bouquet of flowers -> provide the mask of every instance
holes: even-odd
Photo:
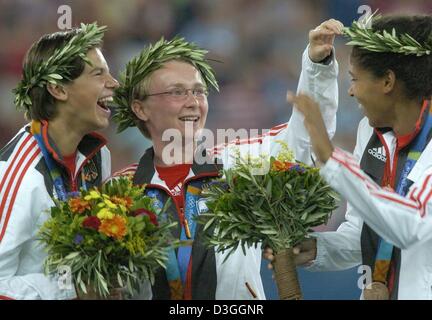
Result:
[[[56,204],[51,210],[51,216],[42,227],[40,231],[40,239],[47,246],[48,256],[45,262],[45,273],[54,273],[60,268],[69,267],[79,296],[91,293],[93,298],[106,298],[119,288],[132,295],[139,291],[140,286],[146,281],[154,282],[154,272],[159,267],[164,267],[167,260],[168,249],[172,246],[178,245],[171,236],[171,229],[177,223],[170,223],[164,217],[164,209],[158,211],[153,204],[154,199],[144,195],[144,186],[134,186],[130,178],[122,177],[108,182],[99,189],[83,190],[70,195],[67,201],[61,201],[55,200]]]
[[[295,162],[293,155],[284,142],[279,142],[282,147],[277,157],[270,157],[263,155],[259,158],[242,158],[237,154],[235,165],[231,168],[224,170],[224,177],[209,187],[205,192],[208,197],[207,205],[209,209],[208,213],[199,215],[198,221],[205,225],[204,230],[214,229],[214,233],[206,233],[207,243],[211,246],[216,246],[218,252],[229,250],[227,257],[237,249],[239,244],[245,252],[245,246],[256,246],[261,243],[264,247],[271,247],[275,252],[274,268],[280,299],[301,299],[302,296],[293,259],[292,248],[306,238],[312,227],[320,225],[327,222],[332,212],[336,207],[338,196],[325,182],[319,174],[319,169],[309,167],[304,164]],[[270,169],[264,174],[255,175],[256,170],[265,166]]]

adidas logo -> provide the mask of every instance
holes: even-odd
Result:
[[[173,196],[179,196],[181,193],[182,182],[181,182],[171,190],[170,191]]]
[[[384,147],[378,147],[380,148],[376,148],[368,149],[368,153],[374,157],[384,162],[386,162],[386,158],[385,149]]]

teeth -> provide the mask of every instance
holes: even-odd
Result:
[[[103,103],[105,104],[109,102],[112,102],[113,101],[113,97],[112,96],[110,97],[105,97],[98,100],[99,103]]]
[[[190,117],[181,117],[180,120],[183,121],[196,121],[200,118],[198,117],[192,116]]]

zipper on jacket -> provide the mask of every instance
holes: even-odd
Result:
[[[185,282],[184,299],[192,299],[192,250],[191,250]],[[183,226],[185,230],[186,238],[191,239],[192,237],[188,223],[184,213],[184,207],[179,207],[175,201],[173,201],[175,206],[177,210],[176,211],[179,217],[180,222]],[[205,177],[214,177],[219,176],[219,173],[214,173],[212,174],[203,174],[188,178],[184,180],[183,185],[181,191],[181,195],[183,200],[185,204],[185,190],[186,186],[190,181]],[[147,184],[146,188],[154,188],[159,189],[165,191],[173,200],[173,196],[170,191],[166,188],[162,186],[155,184]]]
[[[69,176],[71,181],[71,190],[74,192],[78,191],[77,188],[77,186],[76,179],[74,179],[71,173],[72,172],[69,172]]]
[[[163,191],[171,198],[174,205],[176,209],[176,213],[179,219],[180,224],[184,229],[185,227],[185,223],[186,219],[185,218],[184,211],[183,207],[178,206],[178,205],[174,200],[173,201],[174,197],[170,191],[166,188],[162,186],[155,184],[147,184],[146,187],[146,189],[151,188],[158,189]],[[186,229],[185,232],[186,234]]]
[[[383,178],[382,176],[381,186],[387,187],[394,188],[394,185],[396,173],[397,170],[393,170],[398,167],[397,166],[398,156],[398,151],[397,146],[395,152],[395,156],[393,160],[393,167],[392,169],[391,162],[391,154],[389,150],[389,148],[382,134],[378,131],[376,131],[379,139],[383,145],[385,149],[386,153],[386,159],[384,173]]]
[[[203,174],[191,177],[184,180],[181,190],[181,196],[183,200],[183,203],[186,203],[186,199],[185,192],[187,185],[190,181],[196,180],[205,177],[214,177],[219,175],[218,173],[215,173],[211,174]],[[185,233],[187,238],[191,240],[192,236],[190,230],[189,224],[186,217],[184,213],[184,208],[180,206],[180,217],[184,224]]]

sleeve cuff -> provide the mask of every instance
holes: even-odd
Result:
[[[328,65],[333,61],[333,59],[334,53],[332,49],[332,52],[327,57],[317,63],[321,64]]]
[[[320,173],[321,175],[327,182],[332,181],[335,176],[338,172],[340,167],[340,163],[337,161],[331,156],[327,161],[320,169]]]
[[[326,70],[326,71],[334,69],[335,72],[337,72],[337,64],[334,59],[335,55],[335,51],[333,48],[331,55],[330,55],[323,60],[317,63],[312,61],[309,56],[309,44],[303,54],[303,61],[305,68],[306,66],[305,70],[310,73],[317,73],[317,72]]]
[[[326,256],[328,255],[327,250],[324,244],[323,245],[323,240],[321,237],[321,233],[319,232],[315,232],[310,236],[316,238],[317,250],[317,252],[315,260],[313,260],[311,265],[303,269],[310,271],[320,271],[324,265],[326,260]]]

